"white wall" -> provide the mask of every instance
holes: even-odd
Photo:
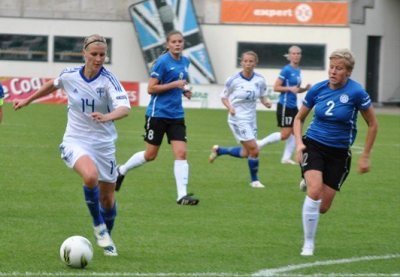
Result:
[[[326,52],[327,57],[335,48],[350,47],[350,28],[309,27],[230,25],[202,25],[203,34],[219,84],[223,84],[227,77],[240,70],[236,67],[237,41],[284,43],[315,43],[327,45]],[[49,35],[49,49],[52,49],[52,40],[54,35],[73,36],[85,36],[95,33],[112,38],[112,64],[105,66],[117,75],[120,80],[147,82],[148,76],[142,55],[136,37],[132,22],[64,20],[29,19],[19,18],[0,18],[0,33],[26,34]],[[0,61],[0,76],[45,77],[55,77],[66,67],[72,66],[75,64],[67,63],[39,62],[5,61]],[[303,70],[303,77],[304,83],[314,83],[327,78],[326,69],[318,71]],[[279,69],[258,69],[265,76],[268,84],[273,84],[279,73]],[[326,56],[325,65],[329,64]],[[50,53],[50,58],[54,54]]]
[[[374,9],[365,9],[366,17],[365,25],[353,24],[351,26],[352,31],[351,44],[351,48],[356,57],[356,64],[352,76],[365,86],[366,78],[367,52],[367,36],[382,36],[381,55],[379,73],[378,102],[384,102],[394,95],[396,90],[400,98],[400,57],[399,53],[400,49],[400,26],[399,24],[400,0],[378,0],[374,2]]]
[[[120,80],[131,81],[143,81],[147,80],[147,73],[143,58],[135,35],[134,28],[131,22],[99,21],[57,20],[14,18],[0,18],[0,33],[22,34],[49,35],[49,50],[52,52],[53,36],[80,36],[85,37],[94,33],[98,33],[103,36],[112,38],[112,64],[105,66],[117,75]],[[16,61],[0,61],[0,76],[42,77],[56,77],[64,68],[77,65],[73,63],[36,62]],[[53,52],[50,53],[50,60],[52,60]]]
[[[223,83],[229,76],[240,69],[236,67],[237,45],[237,41],[254,42],[285,43],[307,43],[326,44],[326,57],[325,65],[328,66],[328,59],[329,53],[338,48],[350,48],[350,32],[349,28],[311,27],[275,26],[247,25],[202,25],[202,30],[207,47],[209,51],[214,69],[219,83]],[[302,70],[303,80],[304,83],[314,83],[327,78],[327,69],[323,70]],[[266,78],[268,83],[271,84],[275,81],[279,73],[280,69],[258,69],[257,71],[263,74]]]

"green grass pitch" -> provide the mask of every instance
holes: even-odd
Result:
[[[357,174],[357,161],[364,142],[366,125],[359,115],[359,134],[354,146],[352,171],[329,212],[321,216],[317,236],[315,257],[305,258],[299,255],[302,244],[301,210],[305,193],[299,191],[300,171],[297,166],[279,164],[284,143],[268,146],[262,150],[260,158],[260,181],[266,185],[266,189],[251,189],[246,161],[224,156],[209,165],[207,158],[212,145],[236,145],[226,122],[226,110],[187,109],[186,116],[188,139],[188,159],[190,167],[189,190],[202,200],[197,207],[179,206],[175,203],[176,191],[173,173],[173,157],[170,146],[164,141],[157,160],[130,172],[116,197],[118,202],[118,215],[112,236],[119,250],[119,257],[105,257],[94,241],[89,213],[84,202],[80,178],[64,165],[59,156],[58,147],[65,129],[66,107],[62,105],[32,105],[16,113],[8,102],[4,107],[4,118],[0,128],[0,243],[0,276],[36,275],[149,276],[247,276],[257,273],[267,276],[286,275],[341,276],[400,276],[400,116],[378,114],[380,128],[372,156],[372,172],[362,175]],[[143,137],[144,109],[134,107],[129,117],[116,122],[119,135],[117,145],[117,158],[120,163],[126,161],[134,152],[144,149]],[[59,248],[64,239],[72,235],[86,236],[94,245],[94,258],[87,268],[79,270],[66,267],[59,258]],[[259,138],[277,130],[274,112],[258,112]]]

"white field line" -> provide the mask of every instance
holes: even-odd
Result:
[[[130,277],[251,277],[250,274],[222,273],[207,272],[201,273],[175,273],[171,272],[167,273],[158,272],[152,273],[128,272],[86,272],[84,270],[79,272],[0,272],[0,276],[89,276],[112,277],[116,276],[119,277],[123,276]]]
[[[261,270],[253,274],[252,276],[275,276],[279,275],[281,276],[285,276],[280,273],[285,273],[296,270],[305,268],[318,267],[327,265],[344,264],[349,263],[353,263],[365,261],[379,260],[392,259],[400,258],[400,254],[388,254],[390,255],[378,256],[372,256],[356,257],[344,259],[335,260],[319,261],[314,262],[295,265],[288,265],[283,267],[271,269],[267,269]],[[331,276],[336,276],[336,274],[334,275],[328,274]],[[356,276],[365,276],[360,274]],[[293,274],[289,276],[294,276]],[[317,275],[320,276],[320,274]],[[395,275],[398,276],[400,275]]]
[[[221,272],[219,273],[215,272],[187,273],[155,272],[151,273],[129,272],[86,272],[86,270],[71,272],[45,272],[41,271],[37,272],[0,272],[0,276],[98,276],[111,277],[116,276],[151,277],[155,276],[166,277],[196,277],[200,276],[203,277],[233,277],[262,276],[266,277],[271,276],[283,276],[300,277],[307,276],[330,277],[334,276],[359,277],[381,277],[385,276],[396,277],[400,277],[400,273],[385,274],[381,273],[314,273],[309,275],[305,274],[293,274],[288,272],[305,268],[318,267],[328,265],[362,262],[365,261],[380,260],[395,259],[400,258],[400,254],[388,254],[390,255],[378,256],[371,256],[357,257],[335,260],[319,261],[295,265],[289,265],[272,269],[264,269],[252,274],[228,273]]]

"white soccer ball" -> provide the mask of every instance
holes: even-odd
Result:
[[[65,240],[62,244],[60,248],[60,256],[62,261],[67,265],[74,268],[82,268],[86,267],[91,260],[93,256],[93,248],[89,240],[84,237],[80,236],[71,236]]]

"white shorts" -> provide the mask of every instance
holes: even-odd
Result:
[[[245,141],[256,140],[257,138],[257,127],[255,122],[251,123],[252,122],[236,122],[228,121],[229,126],[235,138],[238,143]]]
[[[80,142],[67,142],[63,141],[59,146],[61,157],[69,168],[73,168],[77,160],[81,157],[85,155],[89,156],[94,162],[98,171],[99,181],[111,183],[115,183],[117,176],[116,170],[115,147],[113,144],[109,144],[100,148],[96,148],[91,145]]]

